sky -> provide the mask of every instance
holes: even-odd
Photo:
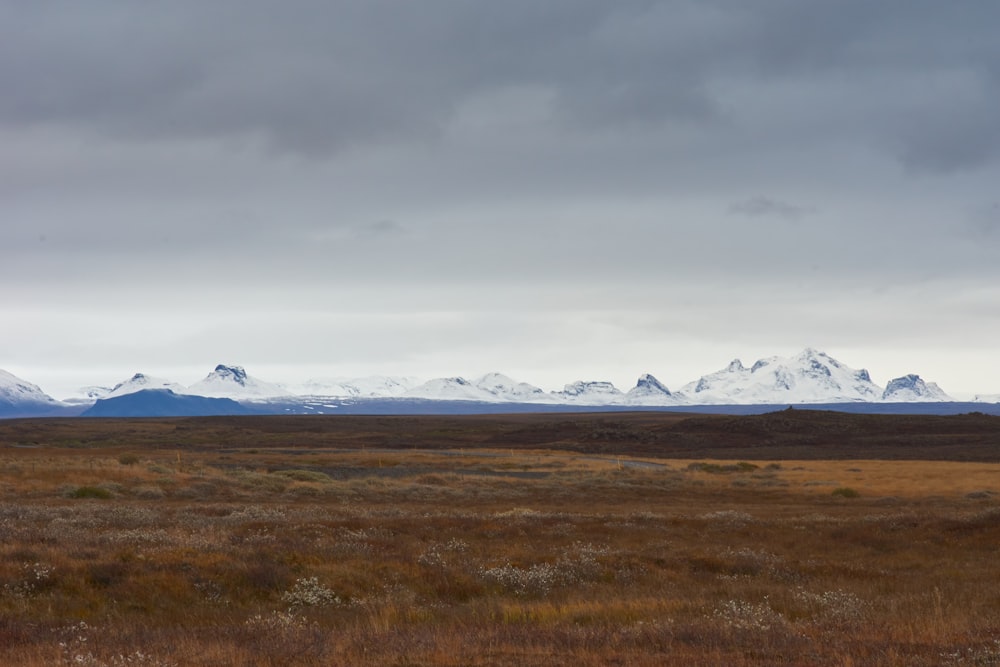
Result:
[[[174,0],[137,3],[120,0],[0,0],[0,366],[60,398],[82,385],[118,383],[137,371],[193,384],[219,363],[239,364],[263,380],[293,382],[315,377],[386,375],[471,377],[495,370],[551,390],[577,380],[609,380],[625,390],[647,371],[673,389],[727,364],[818,348],[851,367],[868,369],[877,384],[913,371],[957,397],[1000,391],[1000,4],[986,0],[575,0],[480,2],[461,0]]]

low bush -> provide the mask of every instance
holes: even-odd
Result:
[[[299,469],[293,469],[291,470],[281,470],[271,473],[276,475],[300,482],[306,482],[325,483],[333,481],[328,474],[318,471]]]
[[[70,497],[75,498],[109,499],[113,497],[113,495],[111,491],[105,488],[96,486],[81,486],[69,493]]]

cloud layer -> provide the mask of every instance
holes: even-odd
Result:
[[[316,2],[310,0],[141,3],[0,0],[0,289],[3,321],[20,322],[22,333],[4,332],[2,365],[29,369],[70,364],[78,355],[125,374],[150,360],[239,356],[239,363],[302,366],[321,358],[330,366],[405,366],[405,371],[526,370],[547,377],[574,370],[623,374],[683,366],[695,350],[701,372],[727,350],[764,356],[811,346],[890,353],[902,346],[935,358],[945,390],[992,391],[982,367],[955,372],[944,359],[957,345],[995,359],[1000,243],[996,189],[1000,151],[1000,8],[984,2],[764,0],[468,3],[457,0]],[[131,337],[137,323],[162,335]],[[692,378],[661,371],[675,385]],[[532,344],[535,362],[521,361]]]

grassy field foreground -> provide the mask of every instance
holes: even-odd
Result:
[[[167,427],[159,446],[129,444],[132,421],[102,426],[116,438],[89,438],[83,425],[71,441],[30,437],[30,422],[0,433],[0,661],[6,665],[775,665],[1000,665],[1000,463],[938,461],[681,459],[631,455],[624,446],[609,455],[559,448],[454,447],[368,448],[364,442],[327,447],[307,417],[301,431],[214,446],[193,435],[194,448]]]

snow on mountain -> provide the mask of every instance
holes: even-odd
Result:
[[[175,393],[180,394],[188,393],[186,389],[180,384],[167,380],[146,375],[142,373],[136,373],[130,378],[117,384],[109,391],[105,395],[93,396],[93,398],[115,398],[148,389],[169,389]]]
[[[678,399],[671,393],[667,387],[651,374],[643,374],[638,380],[636,386],[625,394],[624,403],[634,405],[673,405],[678,403]]]
[[[17,413],[21,410],[33,410],[49,408],[57,408],[64,405],[41,390],[38,386],[24,380],[4,370],[0,370],[0,413]]]
[[[909,374],[889,381],[881,399],[886,402],[942,402],[954,400],[949,396],[934,383],[927,383],[916,374]]]
[[[84,405],[88,406],[105,397],[112,391],[112,387],[92,385],[79,388],[70,395],[62,395],[60,400],[65,404],[77,406]]]
[[[808,348],[792,358],[774,357],[758,360],[749,370],[737,358],[725,368],[686,385],[681,390],[685,402],[692,404],[771,404],[794,403],[830,403],[880,400],[884,391],[872,382],[866,370],[856,370],[846,366],[822,352]]]
[[[405,392],[403,396],[410,398],[419,398],[433,400],[461,400],[500,403],[553,403],[552,395],[533,385],[515,380],[503,374],[494,372],[484,375],[473,381],[460,377],[439,378],[428,381]]]
[[[91,386],[82,387],[77,390],[78,397],[88,399],[97,400],[105,397],[112,392],[114,388],[111,387],[93,385]]]
[[[585,405],[607,405],[615,403],[623,399],[625,395],[610,382],[604,381],[579,381],[566,385],[562,391],[551,394],[561,402]]]
[[[405,392],[403,396],[410,398],[417,398],[433,400],[458,400],[495,402],[497,400],[494,395],[461,377],[451,377],[449,378],[438,378],[430,380]]]
[[[461,377],[439,378],[420,384],[414,378],[378,376],[350,379],[317,379],[285,387],[255,379],[239,366],[218,365],[206,378],[186,388],[169,381],[139,373],[111,388],[96,386],[82,387],[77,395],[60,402],[44,393],[40,388],[0,370],[0,416],[71,414],[75,408],[101,399],[116,398],[147,390],[170,389],[174,394],[252,401],[302,396],[359,399],[413,398],[448,401],[472,401],[488,403],[562,404],[573,406],[692,406],[717,404],[762,405],[862,402],[951,402],[955,400],[933,383],[926,383],[915,373],[891,380],[884,389],[873,383],[867,371],[850,368],[822,352],[808,348],[793,357],[764,357],[747,369],[738,358],[719,371],[704,376],[673,392],[651,374],[642,375],[633,388],[625,394],[609,382],[579,381],[551,393],[499,373],[489,373],[471,382]],[[978,395],[972,400],[982,403],[1000,403],[1000,394]]]
[[[552,402],[552,396],[536,386],[523,382],[516,381],[505,375],[493,372],[479,378],[472,383],[475,387],[493,396],[493,400],[505,402],[525,402],[529,403]]]
[[[386,398],[400,396],[420,383],[416,379],[408,377],[380,376],[370,376],[359,378],[327,378],[311,379],[301,384],[285,386],[287,390],[299,395],[339,397],[346,398]]]
[[[291,396],[290,392],[275,384],[265,382],[248,375],[242,366],[229,366],[220,364],[202,380],[188,387],[183,393],[208,397],[230,398],[236,400],[255,400]]]

